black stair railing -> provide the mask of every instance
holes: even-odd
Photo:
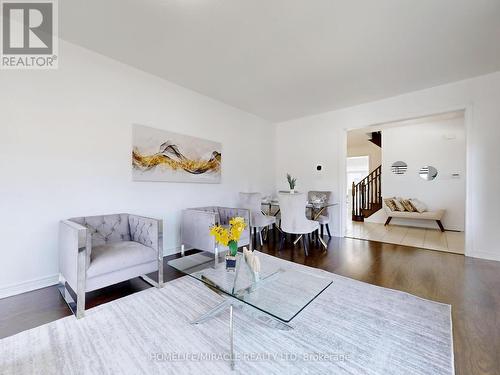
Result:
[[[381,182],[381,173],[382,169],[380,165],[356,185],[353,181],[352,190],[352,221],[363,221],[365,217],[365,213],[382,207]]]

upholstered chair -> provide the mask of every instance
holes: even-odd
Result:
[[[71,309],[77,318],[83,318],[85,310],[85,293],[140,276],[160,289],[163,284],[163,229],[161,220],[126,214],[107,215],[86,217],[79,217],[61,221],[59,228],[59,258],[60,280],[59,289]],[[145,275],[154,272],[158,272],[158,283],[152,280]]]
[[[299,235],[303,243],[305,255],[308,256],[308,236],[319,229],[319,222],[307,219],[306,214],[307,196],[303,193],[297,193],[293,194],[285,193],[279,193],[278,195],[281,214],[281,228],[282,232],[286,233]],[[280,244],[279,249],[281,250],[285,239],[283,234],[280,239]]]
[[[181,251],[182,255],[186,249],[195,249],[215,253],[219,251],[228,251],[227,247],[216,244],[214,236],[210,235],[210,228],[216,224],[229,227],[229,221],[235,217],[243,217],[247,225],[238,242],[238,247],[250,245],[250,230],[248,224],[250,221],[250,210],[241,208],[228,208],[224,207],[210,206],[211,207],[190,208],[182,211],[181,224]]]
[[[240,192],[239,195],[239,206],[246,209],[250,210],[251,219],[250,217],[251,234],[259,235],[260,245],[263,246],[263,241],[262,230],[269,227],[273,228],[276,223],[276,217],[262,214],[262,197],[261,193],[244,193]]]
[[[329,203],[331,199],[332,193],[331,191],[308,191],[308,197],[309,203],[314,204],[317,200],[323,203]],[[325,226],[327,231],[329,239],[331,238],[331,234],[329,225],[331,220],[329,209],[325,208],[319,217],[315,219],[320,225],[320,233],[322,237],[323,235]]]

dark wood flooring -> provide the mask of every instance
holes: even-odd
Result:
[[[480,260],[459,255],[389,244],[344,238],[331,238],[327,252],[313,246],[307,259],[299,245],[294,247],[289,240],[279,255],[276,246],[272,240],[261,251],[302,264],[319,268],[368,283],[411,293],[424,298],[452,305],[453,331],[456,375],[500,375],[500,262]],[[50,287],[0,300],[0,337],[5,337],[43,324],[71,314],[60,296],[56,287]],[[140,279],[135,279],[87,294],[87,308],[101,304],[150,287]],[[165,265],[165,280],[172,280],[182,275]]]

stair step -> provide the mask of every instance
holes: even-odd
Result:
[[[380,210],[382,208],[382,204],[378,203],[373,203],[375,204],[371,204],[371,208],[369,209],[362,209],[362,213],[364,218],[368,218],[369,217]]]

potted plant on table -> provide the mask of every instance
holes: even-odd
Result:
[[[241,217],[233,217],[229,222],[229,228],[222,226],[217,224],[210,228],[210,234],[215,237],[216,243],[229,248],[229,252],[226,256],[226,270],[235,270],[236,264],[236,257],[238,250],[238,242],[242,234],[246,227],[245,220]]]
[[[287,179],[290,189],[290,194],[294,194],[295,192],[295,188],[297,179],[293,177],[289,174],[287,174]]]

